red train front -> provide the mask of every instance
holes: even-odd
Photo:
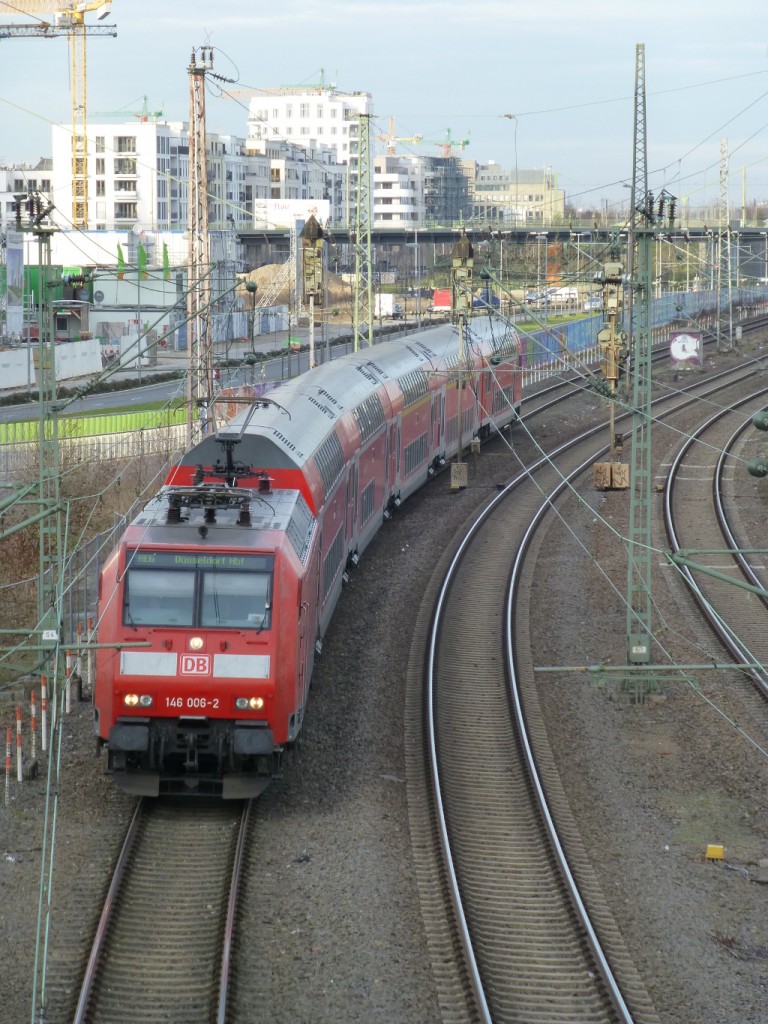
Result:
[[[313,653],[301,624],[311,609],[312,596],[303,594],[304,568],[311,556],[316,522],[298,491],[253,490],[221,484],[201,484],[191,488],[165,488],[131,524],[103,571],[100,586],[100,646],[97,659],[95,704],[97,736],[109,746],[109,768],[122,788],[138,794],[209,793],[232,799],[257,795],[279,771],[282,749],[299,735]]]

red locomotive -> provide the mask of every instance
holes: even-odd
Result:
[[[136,794],[193,793],[239,798],[257,795],[280,771],[282,752],[298,739],[304,717],[311,674],[349,566],[353,566],[384,520],[457,451],[459,422],[463,440],[483,438],[514,420],[519,410],[521,382],[516,334],[501,321],[485,317],[471,320],[462,333],[449,324],[341,357],[291,381],[194,447],[171,472],[164,487],[129,526],[101,572],[99,596],[99,644],[94,697],[96,734],[108,751],[108,767],[120,787]]]

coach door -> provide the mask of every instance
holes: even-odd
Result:
[[[397,485],[397,469],[399,445],[398,444],[398,437],[399,431],[396,423],[392,423],[389,428],[388,445],[387,474],[387,488],[388,494],[394,493]]]
[[[358,463],[356,459],[351,467],[347,481],[347,492],[346,496],[347,510],[347,515],[346,534],[349,548],[352,550],[354,546],[349,544],[356,538],[357,532],[358,476]]]
[[[430,455],[439,454],[441,443],[441,428],[442,414],[441,410],[442,398],[442,392],[438,391],[432,395],[431,402],[431,450]]]

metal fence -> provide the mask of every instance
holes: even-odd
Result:
[[[71,465],[92,461],[105,462],[156,455],[172,458],[186,448],[187,426],[181,425],[141,429],[129,432],[60,439],[59,444],[61,465]],[[0,482],[10,485],[36,472],[39,446],[37,441],[0,444]]]

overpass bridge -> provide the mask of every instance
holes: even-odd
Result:
[[[601,262],[604,248],[618,234],[621,241],[626,241],[629,227],[625,224],[599,226],[581,223],[497,229],[489,226],[457,223],[446,225],[371,227],[375,266],[385,269],[398,269],[402,278],[405,266],[410,265],[407,276],[415,279],[439,263],[445,263],[459,238],[466,234],[479,256],[493,246],[502,252],[505,266],[527,257],[539,261],[541,253],[558,246],[563,252],[582,253]],[[667,231],[659,230],[656,238],[670,247],[665,257],[660,255],[660,263],[667,262],[670,274],[676,263],[691,263],[690,272],[710,276],[720,257],[720,231],[717,225],[696,222]],[[768,280],[768,227],[755,224],[731,226],[731,266],[733,278],[737,286],[743,279]],[[251,267],[283,262],[288,258],[291,228],[287,225],[239,230],[238,237],[243,245],[246,261]],[[324,230],[326,241],[337,248],[338,269],[352,270],[350,247],[354,241],[354,229],[348,225],[332,225]],[[580,269],[586,270],[588,259]]]
[[[473,244],[495,240],[521,244],[532,242],[539,236],[544,236],[551,242],[581,241],[585,242],[606,243],[617,233],[627,236],[628,224],[593,226],[573,224],[518,228],[498,228],[458,223],[450,225],[421,225],[413,227],[371,227],[372,244],[378,245],[434,243],[454,243],[465,233]],[[236,232],[244,245],[263,243],[273,244],[288,243],[291,227],[286,225],[249,228]],[[717,225],[698,224],[683,228],[679,226],[668,232],[660,230],[658,235],[692,242],[705,242],[720,233]],[[354,239],[354,227],[347,225],[331,225],[324,229],[326,239],[340,245],[351,244]],[[755,225],[732,227],[731,234],[743,240],[765,241],[768,228]]]

